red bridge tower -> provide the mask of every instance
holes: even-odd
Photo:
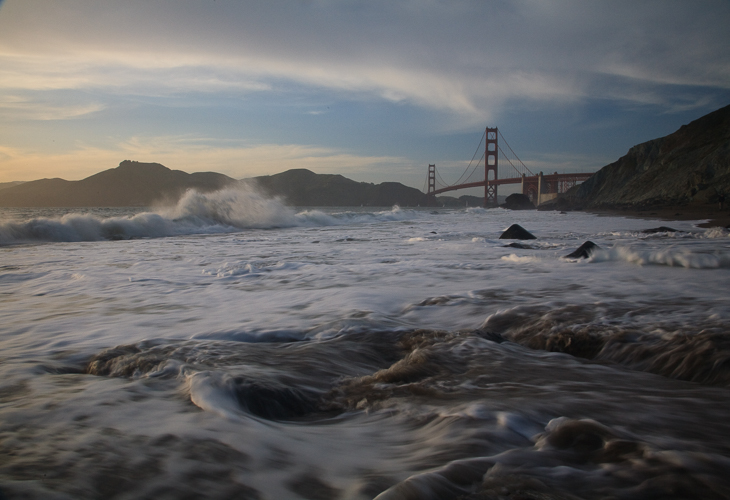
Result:
[[[498,206],[497,189],[497,184],[489,181],[498,181],[498,129],[486,127],[486,134],[485,159],[485,188],[484,207],[487,208]],[[489,173],[493,171],[493,176],[490,180]]]

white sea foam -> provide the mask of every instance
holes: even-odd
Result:
[[[0,244],[8,244],[37,241],[68,242],[111,240],[139,238],[153,238],[194,234],[210,234],[230,232],[251,228],[279,228],[299,225],[294,211],[277,199],[266,198],[246,186],[234,189],[227,189],[205,194],[190,189],[175,206],[129,216],[104,218],[96,215],[71,213],[57,218],[42,217],[26,221],[9,221],[0,223]]]
[[[246,185],[234,188],[227,188],[213,193],[203,194],[190,189],[180,200],[174,208],[160,210],[160,214],[167,219],[186,223],[194,226],[207,228],[219,226],[226,228],[246,229],[251,228],[272,228],[291,227],[297,225],[294,211],[288,207],[279,199],[266,197]]]
[[[642,237],[640,231],[661,222],[587,215],[476,209],[464,210],[342,208],[300,211],[240,193],[190,194],[182,205],[139,214],[111,210],[52,217],[53,211],[37,211],[2,223],[3,231],[19,228],[29,242],[33,226],[45,227],[47,242],[122,237],[130,241],[11,245],[0,248],[0,454],[6,458],[1,494],[13,498],[30,483],[40,489],[29,498],[75,497],[102,498],[107,484],[120,484],[131,497],[177,496],[303,498],[309,486],[329,498],[370,499],[410,477],[474,470],[473,489],[491,481],[535,481],[576,495],[635,496],[660,480],[687,477],[687,468],[659,468],[648,447],[689,459],[688,449],[710,464],[687,483],[693,487],[725,477],[726,464],[717,455],[730,456],[730,404],[725,383],[728,321],[728,248],[724,233],[697,231],[688,221],[676,224],[692,237]],[[250,403],[281,401],[284,407],[299,391],[321,405],[286,418]],[[529,248],[507,248],[498,235],[513,222],[537,230]],[[603,249],[586,260],[561,259],[588,239]],[[592,343],[613,342],[598,361],[590,359]],[[501,496],[502,482],[492,491],[462,490],[458,495]],[[544,428],[553,418],[583,418]],[[633,446],[619,428],[639,436]],[[599,446],[585,461],[583,446]],[[711,376],[688,383],[707,368]],[[617,453],[598,463],[603,450]],[[102,369],[89,370],[92,356]],[[539,450],[532,440],[543,431]]]
[[[719,227],[713,227],[708,229],[703,233],[701,233],[704,238],[712,239],[719,238],[726,238],[730,237],[730,233],[727,228]]]
[[[659,250],[640,250],[620,246],[609,249],[596,250],[588,260],[592,262],[622,261],[640,265],[658,265],[699,269],[707,269],[730,268],[730,252],[724,252],[719,250],[698,252],[687,249],[679,249],[671,248]]]
[[[540,262],[541,258],[534,256],[519,256],[515,254],[511,254],[509,255],[501,257],[501,260],[513,263],[533,263]]]
[[[212,193],[202,193],[189,189],[175,206],[158,208],[154,211],[127,216],[105,217],[92,214],[71,213],[58,217],[41,217],[23,221],[9,220],[0,222],[0,245],[34,242],[70,242],[135,239],[204,234],[230,233],[248,229],[274,229],[278,228],[335,226],[405,220],[417,216],[416,212],[394,206],[391,210],[376,212],[344,212],[328,214],[318,210],[307,210],[297,213],[278,198],[266,197],[245,184],[235,188],[228,188]]]
[[[234,399],[234,397],[229,386],[219,373],[213,373],[207,372],[199,372],[188,375],[187,380],[188,389],[192,403],[204,410],[215,413],[228,420],[235,421],[241,421],[240,410]]]

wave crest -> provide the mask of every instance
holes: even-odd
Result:
[[[146,212],[135,215],[103,218],[96,215],[74,213],[55,218],[41,217],[22,222],[14,221],[0,223],[0,245],[42,241],[51,242],[70,242],[132,239],[137,238],[152,238],[192,234],[223,233],[252,228],[279,228],[299,225],[294,210],[288,207],[278,198],[267,198],[246,185],[241,185],[235,188],[228,188],[210,193],[201,193],[191,189],[172,207],[163,207],[151,212]]]
[[[174,208],[160,210],[160,215],[174,221],[182,221],[199,226],[222,226],[242,229],[253,228],[270,228],[289,227],[297,225],[294,211],[288,207],[278,198],[270,198],[263,196],[245,184],[235,188],[228,188],[211,193],[202,193],[192,190],[187,191]]]
[[[721,251],[703,252],[695,252],[687,250],[674,249],[658,250],[637,250],[625,247],[615,247],[613,248],[594,252],[589,261],[594,262],[621,261],[641,265],[659,265],[697,269],[707,269],[730,268],[730,254]]]

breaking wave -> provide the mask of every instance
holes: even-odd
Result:
[[[730,268],[730,253],[718,251],[701,252],[671,248],[663,250],[637,250],[625,247],[616,247],[609,249],[596,251],[589,260],[593,262],[620,261],[641,265],[659,265],[699,269]]]
[[[297,222],[294,211],[277,199],[266,198],[247,187],[243,186],[235,189],[227,189],[205,194],[190,189],[175,206],[129,216],[122,216],[106,218],[91,214],[72,213],[57,217],[43,217],[21,222],[13,221],[0,223],[0,244],[7,244],[42,241],[51,242],[68,242],[114,240],[124,240],[136,238],[150,238],[194,234],[226,233],[251,228],[276,228],[296,226]]]
[[[248,229],[269,229],[302,226],[323,226],[403,220],[413,216],[414,212],[401,210],[398,206],[384,212],[328,214],[315,210],[309,210],[298,213],[278,198],[269,198],[255,191],[249,186],[244,185],[209,193],[201,193],[194,190],[188,190],[176,205],[128,216],[105,217],[93,214],[71,213],[56,217],[39,217],[22,221],[0,221],[0,245],[7,245],[32,242],[71,242],[138,239],[200,234],[230,233]]]

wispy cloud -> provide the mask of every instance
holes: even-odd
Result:
[[[399,180],[411,169],[421,178],[411,159],[432,156],[452,162],[471,154],[473,144],[449,158],[443,149],[446,139],[462,138],[487,124],[507,123],[537,131],[538,125],[524,125],[523,115],[550,127],[563,119],[563,132],[541,130],[542,144],[585,153],[576,138],[586,131],[630,126],[635,116],[642,116],[641,137],[653,136],[649,129],[666,130],[666,116],[722,106],[730,95],[730,3],[725,0],[586,1],[582,0],[457,0],[453,1],[331,0],[129,0],[113,3],[90,0],[6,0],[0,10],[0,144],[24,155],[27,166],[55,154],[57,170],[70,178],[107,168],[125,157],[159,162],[187,170],[218,170],[238,176],[272,173],[299,166],[363,177],[388,174],[388,179]],[[18,159],[0,164],[0,175],[13,181],[23,172]],[[190,137],[243,137],[237,144],[200,143]],[[48,153],[49,137],[61,131],[66,149]],[[603,149],[623,153],[631,144],[618,144]],[[73,127],[50,129],[53,123],[66,125],[71,119]],[[68,148],[75,138],[84,144]]]
[[[42,121],[55,120],[64,120],[82,117],[102,110],[106,107],[100,103],[65,104],[56,102],[47,102],[35,101],[29,98],[13,95],[0,95],[0,110],[5,120],[38,120]]]
[[[93,87],[202,92],[274,90],[271,80],[284,79],[302,84],[448,111],[481,121],[508,99],[550,100],[604,97],[595,81],[605,75],[660,85],[706,85],[730,88],[730,55],[725,51],[730,38],[725,29],[730,9],[726,2],[703,1],[704,10],[681,2],[596,2],[589,5],[574,0],[503,2],[488,6],[482,2],[465,0],[449,4],[413,2],[220,2],[202,4],[196,1],[125,2],[112,12],[95,2],[80,0],[50,4],[37,0],[9,1],[1,13],[16,18],[14,25],[2,25],[5,41],[0,43],[0,81],[4,87],[32,89]],[[623,98],[644,100],[642,95],[628,92]]]

